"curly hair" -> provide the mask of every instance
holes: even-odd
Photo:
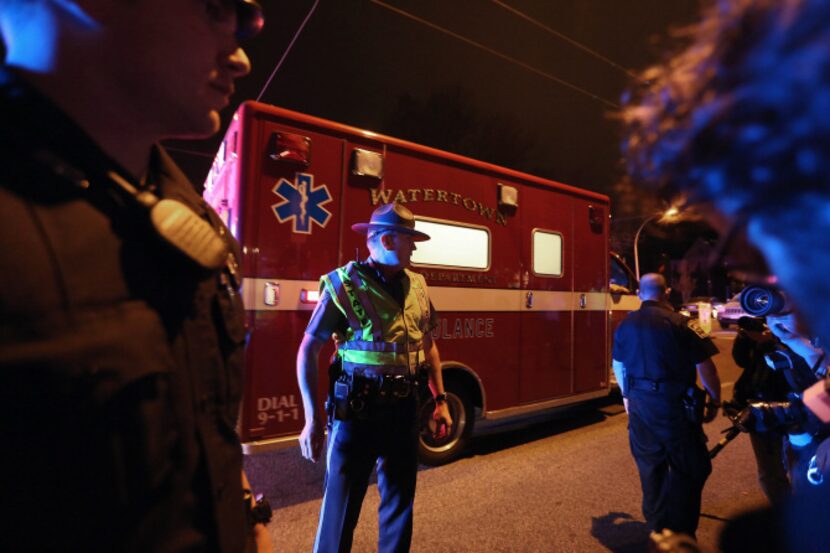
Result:
[[[630,92],[621,116],[626,125],[623,149],[633,179],[658,187],[667,195],[683,194],[698,201],[715,201],[721,210],[730,214],[767,212],[787,204],[797,196],[830,194],[830,0],[721,0],[707,9],[700,23],[684,30],[688,46],[668,61],[643,73],[647,83],[640,90]]]

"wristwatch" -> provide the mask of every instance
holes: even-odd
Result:
[[[445,403],[447,399],[447,394],[445,393],[441,393],[437,395],[436,395],[434,399],[436,403],[436,404],[441,403]]]
[[[247,508],[247,513],[249,522],[252,527],[257,524],[262,524],[267,525],[271,520],[273,511],[268,500],[263,497],[256,499],[254,506],[251,506],[251,500],[254,497],[250,489],[243,489],[243,501]]]

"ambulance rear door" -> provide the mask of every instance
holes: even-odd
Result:
[[[245,108],[243,162],[249,169],[245,183],[248,192],[245,196],[246,233],[242,236],[245,257],[244,300],[249,319],[250,335],[246,356],[246,369],[241,431],[243,441],[270,440],[299,433],[303,424],[302,405],[295,373],[296,352],[315,304],[319,276],[337,267],[341,221],[339,210],[342,194],[342,173],[344,142],[341,138],[305,121],[299,116],[293,120],[267,106],[249,103]],[[326,360],[333,347],[327,346],[321,357],[320,397],[324,397],[326,382]]]
[[[574,394],[600,390],[608,385],[609,365],[608,312],[607,297],[608,275],[608,203],[601,201],[574,197],[573,204],[574,222],[574,239],[572,271],[575,303],[574,314],[573,362],[574,366]]]
[[[520,332],[520,399],[522,403],[535,402],[567,395],[573,391],[572,328],[573,235],[572,197],[544,185],[528,184],[519,188],[518,210],[521,223],[521,254],[523,266],[521,287],[523,298]]]

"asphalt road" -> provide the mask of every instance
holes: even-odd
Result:
[[[641,494],[636,469],[627,445],[627,418],[620,404],[610,399],[534,420],[523,428],[484,427],[473,443],[469,456],[445,467],[420,469],[415,509],[414,552],[643,552],[648,537],[640,509]],[[324,466],[304,461],[296,448],[247,457],[245,466],[255,489],[264,493],[275,508],[275,516],[269,527],[279,552],[311,551],[322,497]],[[698,540],[706,552],[716,552],[717,537],[725,521],[743,510],[766,503],[755,479],[755,466],[748,439],[742,434],[714,460],[714,469],[704,491]],[[353,552],[369,552],[377,550],[377,486],[370,486],[356,532]],[[722,353],[716,358],[724,389],[724,398],[731,397],[731,387],[739,373],[729,355],[734,333],[718,332],[715,339]],[[729,423],[721,416],[705,428],[712,446]]]

